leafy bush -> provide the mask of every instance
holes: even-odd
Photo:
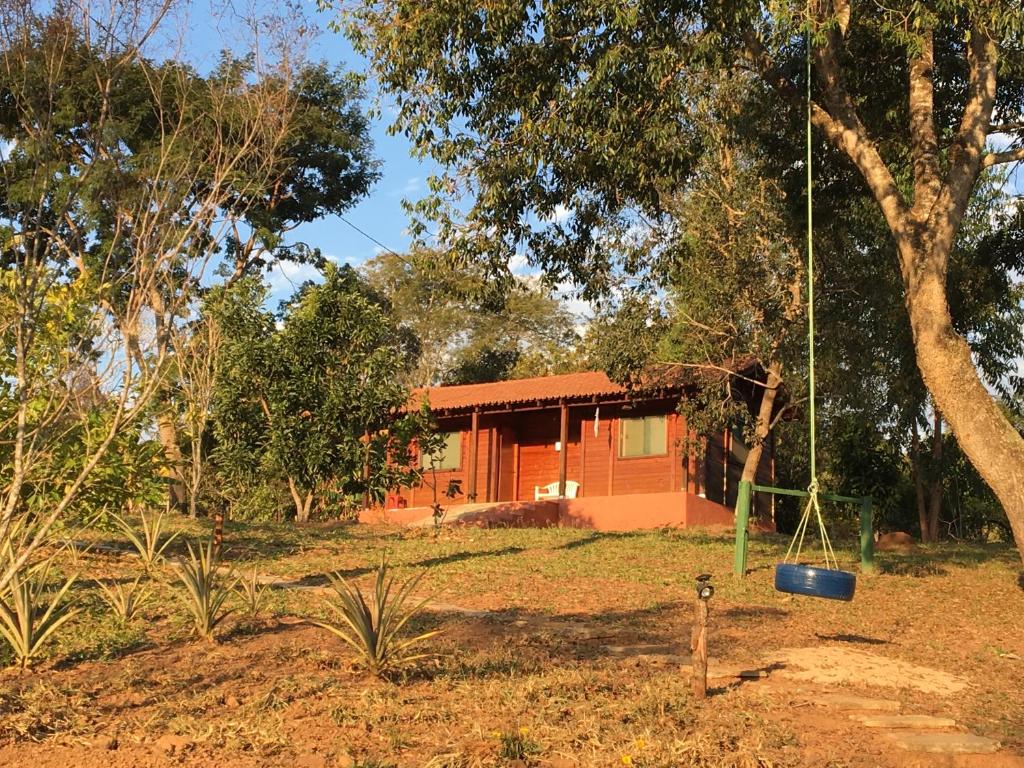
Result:
[[[184,562],[174,563],[179,577],[185,589],[183,601],[193,620],[195,633],[200,637],[213,643],[215,628],[233,611],[224,609],[225,602],[232,593],[237,580],[231,573],[224,576],[219,565],[219,557],[215,554],[212,541],[208,541],[205,546],[199,546],[194,549],[191,543],[187,543],[189,558]]]
[[[140,511],[141,532],[137,532],[124,518],[115,514],[111,515],[120,530],[129,540],[137,552],[147,572],[151,570],[164,559],[164,553],[175,539],[179,536],[181,532],[175,532],[161,542],[164,531],[164,511],[159,512],[155,517]]]
[[[244,482],[223,477],[220,479],[225,483],[224,497],[227,502],[232,520],[247,522],[278,522],[284,520],[293,505],[286,485],[281,481],[274,479],[263,481]]]
[[[421,611],[427,600],[410,605],[412,594],[422,577],[421,573],[409,579],[395,590],[395,576],[389,576],[389,566],[383,559],[376,571],[374,590],[369,604],[358,586],[352,585],[335,572],[329,576],[332,587],[337,597],[337,603],[328,601],[328,605],[340,619],[340,623],[312,620],[313,623],[332,632],[356,651],[360,661],[372,674],[381,675],[429,655],[409,653],[413,647],[436,635],[439,631],[430,631],[405,640],[398,637],[407,623]]]
[[[142,607],[152,595],[150,586],[142,583],[142,576],[138,576],[128,587],[116,581],[108,585],[102,582],[98,582],[102,598],[111,611],[121,623],[131,622],[138,614]]]
[[[238,594],[242,599],[246,612],[251,616],[256,616],[259,612],[260,606],[264,596],[268,589],[267,585],[260,582],[258,574],[257,567],[254,565],[251,573],[244,578],[240,578],[238,586],[236,590]]]
[[[24,565],[13,571],[11,581],[0,597],[0,635],[10,646],[15,661],[23,670],[39,655],[46,642],[58,629],[78,612],[69,602],[64,602],[64,597],[77,579],[76,575],[69,576],[56,591],[50,592],[49,585],[52,557],[34,565]]]

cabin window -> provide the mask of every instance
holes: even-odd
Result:
[[[619,456],[623,458],[663,455],[667,454],[667,420],[665,415],[636,418],[620,419],[620,433]]]
[[[440,434],[444,439],[443,447],[436,454],[431,454],[424,451],[421,456],[421,465],[426,469],[432,469],[441,471],[455,470],[461,468],[461,432],[450,432]]]

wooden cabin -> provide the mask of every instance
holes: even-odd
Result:
[[[446,509],[446,518],[515,524],[557,524],[608,530],[626,530],[666,526],[732,526],[736,490],[747,449],[730,433],[701,437],[702,451],[676,407],[686,392],[685,385],[663,386],[639,398],[613,382],[602,372],[585,372],[491,383],[429,388],[414,392],[413,403],[428,402],[446,442],[443,451],[421,457],[424,478],[422,484],[390,494],[384,509],[365,513],[364,519],[386,519],[394,522],[428,524],[435,500]],[[770,480],[771,450],[765,452],[762,480]]]

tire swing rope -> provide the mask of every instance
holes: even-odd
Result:
[[[783,591],[842,600],[852,600],[855,581],[855,575],[840,570],[825,524],[820,505],[816,458],[816,403],[813,221],[812,72],[812,44],[811,5],[808,1],[806,41],[806,130],[807,240],[808,337],[809,443],[810,483],[808,487],[808,500],[783,562],[776,570],[776,588]],[[798,565],[812,513],[815,518],[824,553],[825,569]]]

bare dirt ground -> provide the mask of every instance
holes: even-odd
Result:
[[[233,557],[300,588],[273,590],[261,617],[229,617],[216,645],[193,640],[169,575],[141,621],[119,628],[104,613],[89,578],[135,578],[136,560],[100,551],[67,563],[84,574],[76,596],[86,608],[44,661],[25,676],[10,671],[0,674],[0,766],[108,768],[143,766],[325,766],[469,768],[473,766],[901,766],[1024,767],[1024,595],[1016,553],[1005,547],[943,547],[910,555],[880,554],[881,574],[859,580],[857,598],[850,604],[787,597],[771,590],[771,566],[783,542],[765,538],[752,543],[752,573],[742,582],[731,579],[729,538],[668,531],[604,535],[572,530],[405,531],[383,528],[292,529],[234,526],[228,533]],[[401,676],[379,681],[354,668],[352,656],[335,637],[301,619],[322,614],[327,570],[362,580],[384,552],[406,573],[428,570],[420,589],[435,596],[435,605],[412,629],[442,628],[432,658]],[[997,753],[969,755],[907,751],[894,743],[891,730],[865,726],[848,697],[870,697],[907,715],[928,715],[956,721],[936,734],[975,734],[1000,743]],[[718,587],[711,614],[712,696],[700,703],[691,696],[687,653],[693,602],[692,575],[705,570],[715,573]],[[740,678],[739,670],[758,671],[754,678]]]

